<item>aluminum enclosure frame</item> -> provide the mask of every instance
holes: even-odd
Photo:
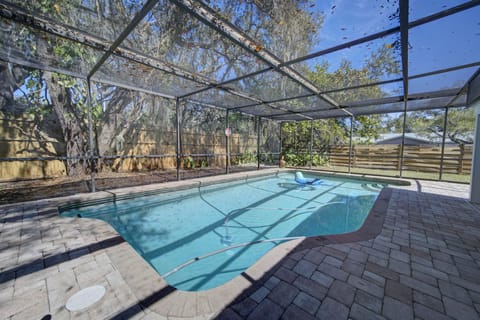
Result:
[[[97,36],[22,8],[6,0],[0,0],[0,18],[54,35],[94,49],[103,54],[87,74],[78,73],[57,67],[2,54],[0,52],[0,59],[25,66],[62,73],[87,80],[89,95],[89,140],[90,148],[89,157],[93,166],[93,150],[91,120],[92,105],[90,88],[92,80],[106,83],[175,100],[177,113],[177,130],[178,132],[178,107],[185,100],[227,110],[246,113],[258,117],[259,129],[262,117],[282,122],[287,121],[310,120],[348,116],[352,119],[357,115],[391,112],[399,112],[395,108],[385,111],[391,103],[403,102],[404,119],[403,124],[405,133],[406,112],[413,110],[426,110],[430,108],[448,109],[465,105],[468,81],[463,87],[448,89],[438,89],[432,92],[409,94],[409,81],[428,77],[434,75],[472,68],[479,70],[480,61],[464,64],[411,76],[408,62],[409,30],[476,7],[480,5],[480,0],[472,0],[413,21],[409,22],[409,0],[399,0],[399,26],[375,33],[300,57],[284,62],[273,53],[264,48],[259,49],[256,41],[201,0],[168,0],[173,4],[252,55],[266,63],[269,67],[221,82],[165,61],[122,46],[124,41],[159,1],[148,0],[127,26],[111,44]],[[401,66],[402,77],[398,78],[330,90],[321,90],[291,66],[296,63],[303,62],[390,35],[400,34]],[[198,85],[198,89],[178,96],[150,90],[131,84],[116,82],[98,75],[98,71],[110,56],[116,56],[163,73],[187,80]],[[247,92],[243,92],[229,86],[233,83],[266,73],[274,72],[287,77],[310,93],[298,96],[266,100]],[[401,82],[403,86],[403,95],[399,96],[352,102],[345,104],[340,103],[328,94],[337,92],[387,84]],[[220,90],[243,99],[252,103],[228,107],[212,103],[195,102],[193,95],[209,90]],[[285,102],[308,97],[316,97],[329,107],[302,111],[292,110]],[[409,101],[427,100],[440,97],[451,98],[444,104],[430,107],[426,104],[416,109],[409,109]],[[177,175],[179,179],[179,164],[181,153],[181,140],[177,132]],[[245,111],[248,110],[262,110],[265,114]],[[280,113],[268,113],[268,109],[282,112]],[[258,167],[260,166],[259,150],[257,151]],[[92,185],[95,189],[94,177],[92,173]]]

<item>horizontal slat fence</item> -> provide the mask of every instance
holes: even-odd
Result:
[[[351,161],[352,167],[385,170],[399,170],[401,161],[400,160],[402,152],[401,145],[391,145],[358,145],[352,146],[352,150]],[[404,146],[404,151],[403,170],[423,172],[432,172],[436,173],[440,172],[441,160],[441,146]],[[443,165],[443,172],[457,174],[470,174],[472,162],[472,145],[457,145],[455,146],[445,146]],[[331,166],[349,166],[349,146],[339,146],[329,146],[327,155]]]

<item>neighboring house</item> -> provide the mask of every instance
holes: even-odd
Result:
[[[434,137],[432,138],[414,133],[405,133],[405,145],[442,145],[442,137]],[[389,133],[387,134],[381,134],[377,140],[372,142],[374,144],[402,144],[402,134],[396,133]],[[457,143],[453,141],[446,136],[445,145],[456,145]]]
[[[435,145],[441,143],[441,137],[439,141],[435,141],[438,139],[429,139],[425,137],[412,133],[406,133],[404,140],[404,145]],[[372,143],[376,144],[402,144],[402,134],[394,133],[387,134],[381,134],[377,140]],[[446,144],[448,143],[446,140]]]
[[[356,136],[352,137],[352,141],[356,144],[360,145],[365,144],[394,144],[398,145],[402,143],[402,133],[388,133],[386,134],[379,134],[379,138],[371,142],[367,143],[364,138]],[[442,137],[440,136],[431,137],[414,133],[405,133],[405,145],[409,145],[413,146],[418,145],[437,145],[437,146],[442,144]],[[467,141],[473,141],[473,133],[468,135],[459,136],[460,139]],[[451,145],[449,146],[457,145],[456,141],[452,141],[447,135],[445,142],[445,145]]]

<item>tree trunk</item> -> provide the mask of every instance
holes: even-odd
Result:
[[[52,107],[58,119],[62,131],[65,147],[67,160],[65,161],[67,173],[68,176],[76,176],[86,174],[86,138],[81,127],[80,119],[78,117],[78,112],[72,104],[70,99],[68,90],[58,83],[58,76],[55,74],[47,71],[43,73],[43,77],[47,85],[48,90],[51,99]]]
[[[11,63],[0,61],[0,110],[9,113],[13,113],[17,112],[14,95],[15,90],[19,88],[28,74],[28,72],[24,69]]]

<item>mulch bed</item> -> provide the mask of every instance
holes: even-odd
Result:
[[[89,192],[91,191],[91,178],[89,174],[84,176],[64,177],[28,180],[0,182],[0,205],[48,198],[65,196]],[[164,171],[122,173],[112,172],[95,174],[95,183],[97,191],[119,188],[173,181],[177,181],[176,170],[166,170]],[[181,170],[180,175],[182,180],[224,174],[226,168],[210,168],[212,167],[187,170]],[[256,170],[256,167],[241,167],[237,168],[232,168],[230,172],[235,172]]]

